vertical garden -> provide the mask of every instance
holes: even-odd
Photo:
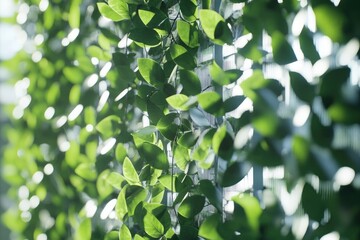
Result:
[[[105,1],[83,0],[18,0],[16,14],[1,21],[19,24],[26,35],[24,46],[15,56],[0,63],[1,77],[14,86],[16,103],[1,106],[7,120],[2,126],[1,167],[2,184],[7,182],[6,196],[1,196],[3,225],[10,231],[10,239],[82,239],[163,239],[207,239],[212,240],[287,239],[360,240],[360,64],[359,60],[360,34],[360,2],[356,0],[203,0],[111,0]]]

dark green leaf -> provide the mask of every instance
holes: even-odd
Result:
[[[138,43],[141,47],[148,46],[155,46],[159,45],[161,41],[160,36],[155,30],[148,28],[145,27],[141,28],[136,28],[132,29],[129,33],[129,38]]]
[[[248,173],[251,167],[251,165],[243,162],[235,162],[229,164],[224,172],[221,177],[220,181],[220,185],[223,187],[229,187],[234,185],[243,179]]]
[[[183,94],[188,95],[196,95],[200,93],[201,91],[201,84],[199,79],[195,72],[182,69],[180,69],[179,72],[180,82],[183,87],[182,92]]]
[[[224,108],[225,112],[230,112],[238,108],[245,99],[245,97],[243,96],[232,96],[224,101]]]
[[[324,205],[323,201],[320,196],[310,184],[306,183],[305,184],[302,192],[301,203],[302,201],[302,206],[304,210],[309,216],[310,218],[319,222],[321,221],[324,215]]]
[[[211,181],[206,179],[202,180],[201,180],[199,184],[200,190],[206,197],[213,206],[220,212],[222,211],[222,194],[220,189],[215,187]],[[234,176],[236,175],[231,175]]]
[[[179,120],[178,114],[174,113],[170,113],[164,116],[158,121],[157,126],[158,129],[163,136],[170,140],[172,140],[176,137],[180,123],[180,118]]]
[[[302,31],[299,36],[300,47],[305,57],[310,60],[312,64],[313,64],[320,59],[319,53],[318,53],[313,41],[313,37],[309,29],[304,27]]]
[[[283,65],[291,63],[297,60],[293,50],[291,46],[288,42],[283,34],[279,32],[276,32],[272,34],[272,41],[273,57],[275,62],[281,65]]]
[[[180,205],[178,209],[179,214],[186,218],[192,218],[196,215],[201,212],[203,208],[205,203],[205,199],[203,196],[197,195],[192,195],[194,196],[187,197]]]
[[[321,122],[319,117],[314,113],[313,113],[311,117],[311,127],[310,125],[311,130],[311,134],[312,138],[315,142],[321,146],[326,147],[331,146],[334,136],[334,129],[332,125],[326,126],[324,126]]]
[[[231,160],[234,150],[234,141],[230,134],[228,133],[225,125],[221,125],[223,126],[219,127],[213,137],[212,144],[213,149],[215,153],[223,159],[226,160]]]
[[[197,1],[195,0],[181,0],[179,6],[180,4],[180,8],[182,15],[187,21],[192,22],[196,21],[197,17],[197,10],[198,12]]]
[[[247,219],[248,223],[252,230],[256,232],[259,231],[260,221],[260,217],[262,213],[262,209],[259,202],[255,197],[248,194],[242,194],[236,196],[232,198],[233,201],[244,209]]]
[[[193,55],[187,50],[183,46],[176,44],[174,44],[170,46],[170,53],[171,57],[176,64],[181,67],[187,70],[192,70],[196,67],[196,63]]]
[[[315,96],[315,87],[309,83],[307,81],[302,75],[296,72],[289,72],[290,76],[290,80],[291,86],[294,92],[299,99],[311,105],[313,100]]]
[[[153,167],[157,169],[167,170],[169,168],[169,164],[166,156],[163,150],[162,150],[157,146],[153,144],[146,142],[144,142],[138,149],[140,154],[145,160],[148,163]]]

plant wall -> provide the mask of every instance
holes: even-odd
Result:
[[[325,235],[334,239],[359,239],[360,159],[359,125],[360,121],[360,97],[358,63],[360,20],[357,11],[360,7],[357,0],[332,1],[328,0],[299,1],[251,0],[206,1],[186,0],[153,0],[63,1],[21,1],[17,20],[28,33],[28,42],[23,51],[1,65],[11,73],[19,99],[18,104],[6,107],[10,121],[3,133],[8,142],[3,151],[2,164],[3,177],[11,186],[7,194],[15,203],[2,216],[3,223],[11,230],[14,239],[254,239],[319,239]],[[263,169],[282,169],[283,173],[278,179],[283,190],[265,181],[260,193],[239,190],[228,199],[226,193],[244,178],[251,167]],[[287,211],[284,190],[296,205],[294,211]]]

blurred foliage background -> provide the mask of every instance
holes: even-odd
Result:
[[[357,0],[252,0],[203,0],[112,0],[104,1],[82,0],[28,0],[1,2],[9,11],[1,10],[1,55],[0,73],[1,83],[1,238],[46,240],[51,239],[257,239],[360,239],[360,90],[359,53],[360,19],[358,12],[360,4]]]

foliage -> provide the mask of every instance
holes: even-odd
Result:
[[[2,215],[3,223],[20,238],[35,239],[42,233],[53,239],[318,239],[327,234],[339,234],[342,239],[359,239],[360,200],[359,177],[359,141],[341,141],[344,132],[359,131],[360,115],[360,88],[350,78],[357,75],[350,63],[358,65],[360,22],[358,1],[342,0],[337,6],[329,0],[304,1],[246,0],[221,1],[220,9],[215,7],[220,1],[170,0],[109,0],[105,2],[53,0],[43,7],[43,1],[28,0],[29,12],[23,27],[28,30],[28,38],[44,38],[33,46],[34,52],[21,51],[12,59],[1,64],[9,71],[23,93],[18,104],[6,108],[12,123],[6,129],[7,145],[3,153],[3,177],[11,186],[8,195],[19,203]],[[279,180],[294,202],[300,202],[294,211],[286,210],[284,194],[268,183],[259,201],[251,191],[240,191],[228,199],[225,192],[244,178],[252,166],[266,168],[283,167],[285,175]],[[335,51],[329,55],[321,53],[317,38],[332,43]],[[227,67],[217,51],[223,47],[232,51],[228,57],[233,67]],[[321,189],[322,184],[331,185],[330,196],[326,198]],[[269,78],[269,68],[279,69],[282,74]],[[304,20],[304,16],[316,22],[317,31]],[[241,94],[233,94],[232,90],[241,88]],[[203,172],[215,172],[213,179]],[[304,122],[298,125],[299,112]],[[307,65],[312,73],[302,71]],[[343,182],[344,173],[351,180]],[[203,60],[210,50],[210,59]]]

